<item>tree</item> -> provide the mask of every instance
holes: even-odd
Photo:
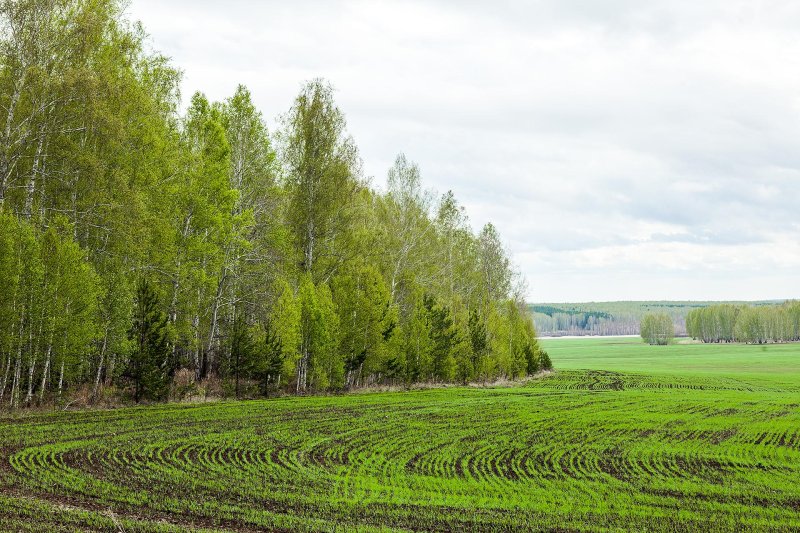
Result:
[[[57,230],[55,224],[46,230],[40,238],[41,262],[43,269],[42,304],[40,314],[40,348],[44,364],[40,382],[40,402],[50,382],[50,369],[55,366],[59,372],[59,393],[65,379],[80,381],[88,374],[90,362],[80,357],[88,351],[99,336],[98,313],[98,304],[101,296],[100,281],[93,267],[86,260],[86,254],[71,237],[70,226],[62,219],[57,219],[55,223],[62,223],[61,231]],[[34,369],[36,356],[29,368],[27,402],[32,401],[34,388]]]
[[[432,379],[433,372],[432,367],[433,342],[429,316],[425,303],[425,299],[421,291],[417,290],[412,293],[410,309],[406,318],[401,322],[400,331],[397,337],[400,344],[400,351],[403,355],[402,365],[404,369],[405,382],[409,384],[420,381],[426,381]]]
[[[432,367],[432,377],[438,381],[452,381],[454,370],[454,363],[453,351],[458,341],[450,310],[447,306],[438,305],[435,299],[430,295],[426,295],[424,299],[424,306],[429,318],[430,330],[430,336],[432,343],[431,357]]]
[[[346,122],[343,114],[334,103],[332,86],[320,79],[315,79],[304,86],[289,113],[284,118],[284,130],[282,140],[283,157],[287,168],[286,186],[290,196],[289,223],[302,256],[300,263],[302,270],[311,275],[314,282],[328,279],[348,256],[343,240],[353,223],[353,200],[360,185],[360,160],[353,140],[345,134]]]
[[[485,305],[492,301],[497,301],[510,293],[512,281],[512,272],[510,268],[510,263],[503,246],[498,232],[494,225],[488,223],[482,228],[478,238],[478,258],[482,280],[482,292]]]
[[[275,157],[263,118],[252,103],[249,91],[239,84],[234,95],[221,104],[212,104],[210,115],[216,119],[224,129],[229,151],[228,188],[236,194],[235,201],[228,204],[232,211],[224,217],[230,221],[224,231],[219,234],[219,271],[216,275],[216,286],[211,300],[210,327],[205,351],[211,355],[217,348],[221,322],[233,327],[237,323],[233,315],[257,315],[270,297],[271,282],[277,272],[282,253],[278,252],[281,231],[276,229],[280,224],[275,185],[276,166]]]
[[[391,305],[391,297],[383,278],[377,268],[371,265],[351,265],[333,279],[333,295],[340,326],[339,351],[344,357],[345,387],[357,386],[363,375],[371,375],[381,370],[385,352],[386,342],[394,327],[394,314]]]
[[[315,286],[311,280],[310,275],[306,274],[302,278],[298,296],[300,311],[300,359],[297,366],[297,392],[304,392],[309,389],[324,390],[340,386],[343,375],[343,362],[337,351],[338,340],[339,318],[335,312],[330,289],[323,283]]]
[[[146,277],[141,277],[137,288],[133,320],[129,335],[133,343],[133,350],[128,365],[128,374],[134,384],[134,399],[137,403],[143,399],[159,400],[166,397],[172,370],[171,359],[172,352],[169,339],[168,317],[162,309],[159,297],[151,283]]]
[[[243,375],[247,376],[257,367],[257,348],[250,327],[247,323],[245,316],[241,313],[235,313],[229,336],[229,353],[227,373],[234,375],[234,392],[237,399],[240,397],[240,382]]]
[[[488,336],[484,322],[478,314],[477,310],[470,311],[469,322],[468,321],[472,359],[472,377],[476,377],[484,370],[485,364],[485,359],[489,353],[489,347]]]
[[[650,313],[645,315],[642,319],[640,327],[640,333],[643,340],[652,345],[666,345],[670,343],[674,336],[674,326],[672,318],[668,315],[663,313]]]
[[[389,171],[385,193],[367,186],[358,152],[328,83],[318,79],[304,84],[282,123],[275,150],[261,113],[243,85],[221,103],[195,92],[185,113],[180,113],[180,72],[162,55],[150,51],[143,28],[126,20],[122,0],[0,0],[0,400],[14,407],[60,396],[69,386],[88,385],[93,400],[119,376],[132,379],[136,400],[164,397],[172,371],[182,364],[199,380],[214,375],[233,382],[238,397],[243,379],[258,377],[265,393],[292,385],[297,392],[333,390],[383,382],[445,381],[520,375],[537,364],[535,336],[518,301],[515,276],[496,229],[489,223],[476,235],[451,190],[435,206],[433,193],[424,189],[418,166],[400,153]],[[783,309],[758,314],[770,342],[799,335],[796,316]]]
[[[263,327],[263,336],[260,342],[260,359],[256,369],[259,373],[261,377],[261,384],[262,392],[265,396],[269,396],[270,391],[279,387],[285,358],[285,353],[283,349],[283,344],[271,320],[267,319]]]
[[[419,166],[408,160],[402,152],[397,157],[387,176],[387,193],[379,204],[380,213],[379,218],[385,227],[382,258],[387,259],[384,271],[389,283],[390,296],[394,302],[401,280],[412,274],[419,279],[424,277],[430,261],[425,252],[427,242],[432,235],[434,227],[429,216],[433,196],[428,192],[422,190]]]
[[[271,312],[271,326],[274,330],[275,336],[281,340],[281,358],[283,362],[283,369],[278,374],[278,385],[280,376],[286,376],[287,380],[296,376],[301,358],[301,311],[300,304],[287,280],[280,280],[277,289],[279,296]]]
[[[168,251],[167,263],[171,272],[170,320],[182,345],[189,347],[190,358],[197,377],[205,376],[215,368],[217,347],[215,343],[224,280],[222,272],[225,261],[225,245],[230,241],[233,228],[232,213],[237,194],[230,187],[228,178],[230,149],[218,114],[201,93],[194,93],[188,112],[182,140],[185,145],[185,167],[173,184],[174,192],[170,196],[169,212],[172,226],[171,241],[174,247]]]

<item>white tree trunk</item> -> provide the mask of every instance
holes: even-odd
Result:
[[[47,378],[50,370],[51,359],[52,349],[52,334],[51,339],[46,351],[45,363],[44,365],[40,389],[39,394],[39,403],[43,402],[47,382]]]

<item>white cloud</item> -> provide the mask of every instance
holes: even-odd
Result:
[[[485,2],[220,2],[133,0],[129,12],[151,32],[154,47],[173,57],[185,73],[184,96],[200,88],[213,100],[229,96],[239,82],[248,85],[264,115],[271,119],[288,109],[302,81],[321,75],[338,88],[337,97],[364,159],[366,172],[379,183],[399,150],[419,163],[427,183],[442,192],[453,188],[477,227],[491,219],[500,229],[531,287],[530,298],[541,301],[634,298],[722,299],[800,297],[800,216],[795,208],[800,195],[800,43],[795,34],[800,21],[800,4],[789,2],[612,0],[572,3],[554,0]]]

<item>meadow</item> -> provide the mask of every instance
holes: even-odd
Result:
[[[765,346],[680,344],[652,348],[633,338],[545,339],[556,372],[513,387],[457,387],[423,390],[187,405],[177,404],[102,411],[11,414],[0,415],[0,531],[184,531],[188,530],[369,531],[494,531],[528,529],[572,531],[623,530],[675,531],[798,530],[800,525],[800,345]]]

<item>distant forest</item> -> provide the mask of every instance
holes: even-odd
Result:
[[[555,303],[528,304],[533,314],[537,332],[542,336],[589,335],[640,335],[640,322],[646,313],[664,313],[673,318],[675,335],[680,336],[687,336],[686,319],[692,310],[700,309],[719,304],[727,304],[739,306],[767,306],[784,302],[780,301],[736,302],[693,301],[647,301],[613,302]]]
[[[125,1],[29,0],[0,3],[0,402],[13,407],[63,399],[68,391],[78,391],[92,402],[113,394],[138,400],[207,395],[211,391],[232,396],[341,390],[368,385],[484,380],[521,377],[551,366],[539,347],[523,294],[524,281],[513,269],[496,228],[488,223],[475,233],[453,192],[436,195],[423,187],[420,167],[400,153],[380,187],[363,174],[360,154],[329,83],[319,79],[303,83],[290,109],[284,109],[276,131],[269,131],[246,86],[220,102],[196,92],[181,113],[180,70],[165,57],[149,49],[144,29],[124,18]]]
[[[756,344],[774,343],[800,341],[800,301],[789,301],[782,304],[753,306],[749,305],[719,304],[690,311],[686,319],[688,335],[707,343],[734,342],[742,342]]]

